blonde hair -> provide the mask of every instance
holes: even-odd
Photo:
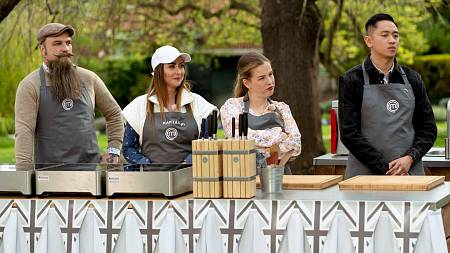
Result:
[[[234,90],[233,92],[235,97],[241,97],[245,95],[248,91],[247,87],[243,83],[243,79],[247,79],[251,78],[251,71],[255,68],[266,63],[270,64],[270,60],[262,54],[255,52],[250,52],[245,54],[240,57],[237,66],[237,75],[234,86]]]
[[[147,93],[147,99],[154,95],[156,95],[158,102],[160,106],[160,111],[161,119],[164,119],[164,108],[168,108],[167,100],[168,96],[167,88],[164,79],[164,71],[163,64],[159,64],[155,69],[152,81]],[[186,71],[185,73],[182,82],[180,86],[176,88],[176,109],[179,111],[181,107],[181,91],[184,89],[190,91],[191,87],[189,83],[186,79]],[[154,104],[150,102],[147,102],[147,113],[149,117],[150,115],[150,120],[153,120],[154,114]],[[190,104],[187,107],[187,111],[192,114],[192,108]]]

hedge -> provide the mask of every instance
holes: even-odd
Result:
[[[420,73],[427,89],[429,98],[430,98],[431,102],[435,104],[439,102],[439,100],[445,97],[450,97],[450,54],[437,54],[439,55],[434,55],[418,56],[414,58],[414,63],[412,66],[416,71]]]

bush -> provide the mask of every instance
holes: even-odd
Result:
[[[440,121],[446,121],[446,116],[447,112],[446,107],[442,106],[438,106],[434,105],[433,107],[434,117],[435,115],[435,120],[439,122]]]
[[[150,66],[149,59],[138,56],[128,56],[130,57],[112,58],[102,59],[100,60],[95,58],[80,60],[79,65],[97,73],[104,82],[120,106],[123,108],[136,97],[145,93],[150,83]]]
[[[13,118],[4,118],[0,117],[0,136],[8,135],[9,134],[13,134],[15,129],[14,120]]]
[[[415,57],[413,66],[411,67],[421,74],[423,80],[428,92],[428,95],[432,103],[438,103],[441,98],[450,96],[450,54],[441,54],[437,55],[433,55],[419,56]]]

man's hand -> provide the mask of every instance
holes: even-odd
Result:
[[[107,153],[101,155],[101,159],[100,163],[105,164],[117,164],[119,161],[119,157],[115,155]]]
[[[385,173],[388,175],[408,175],[409,170],[414,161],[413,160],[411,156],[407,155],[405,156],[394,160],[389,163],[389,170]]]

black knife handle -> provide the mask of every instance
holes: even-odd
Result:
[[[243,136],[246,137],[248,136],[248,113],[244,112],[243,115]]]
[[[213,110],[212,114],[213,116],[213,127],[212,132],[213,130],[213,135],[216,136],[218,127],[218,114],[217,110]]]
[[[236,128],[235,123],[235,119],[236,118],[232,117],[232,138],[236,137],[235,136],[235,126]]]
[[[201,127],[200,135],[199,138],[204,138],[205,136],[206,123],[206,119],[204,118],[202,118]]]
[[[208,117],[208,135],[206,136],[211,137],[212,137],[212,133],[213,123],[212,121],[213,121],[212,117],[214,117],[210,114]]]
[[[243,131],[243,114],[239,114],[239,132],[238,130],[239,135],[237,136],[242,137]]]

